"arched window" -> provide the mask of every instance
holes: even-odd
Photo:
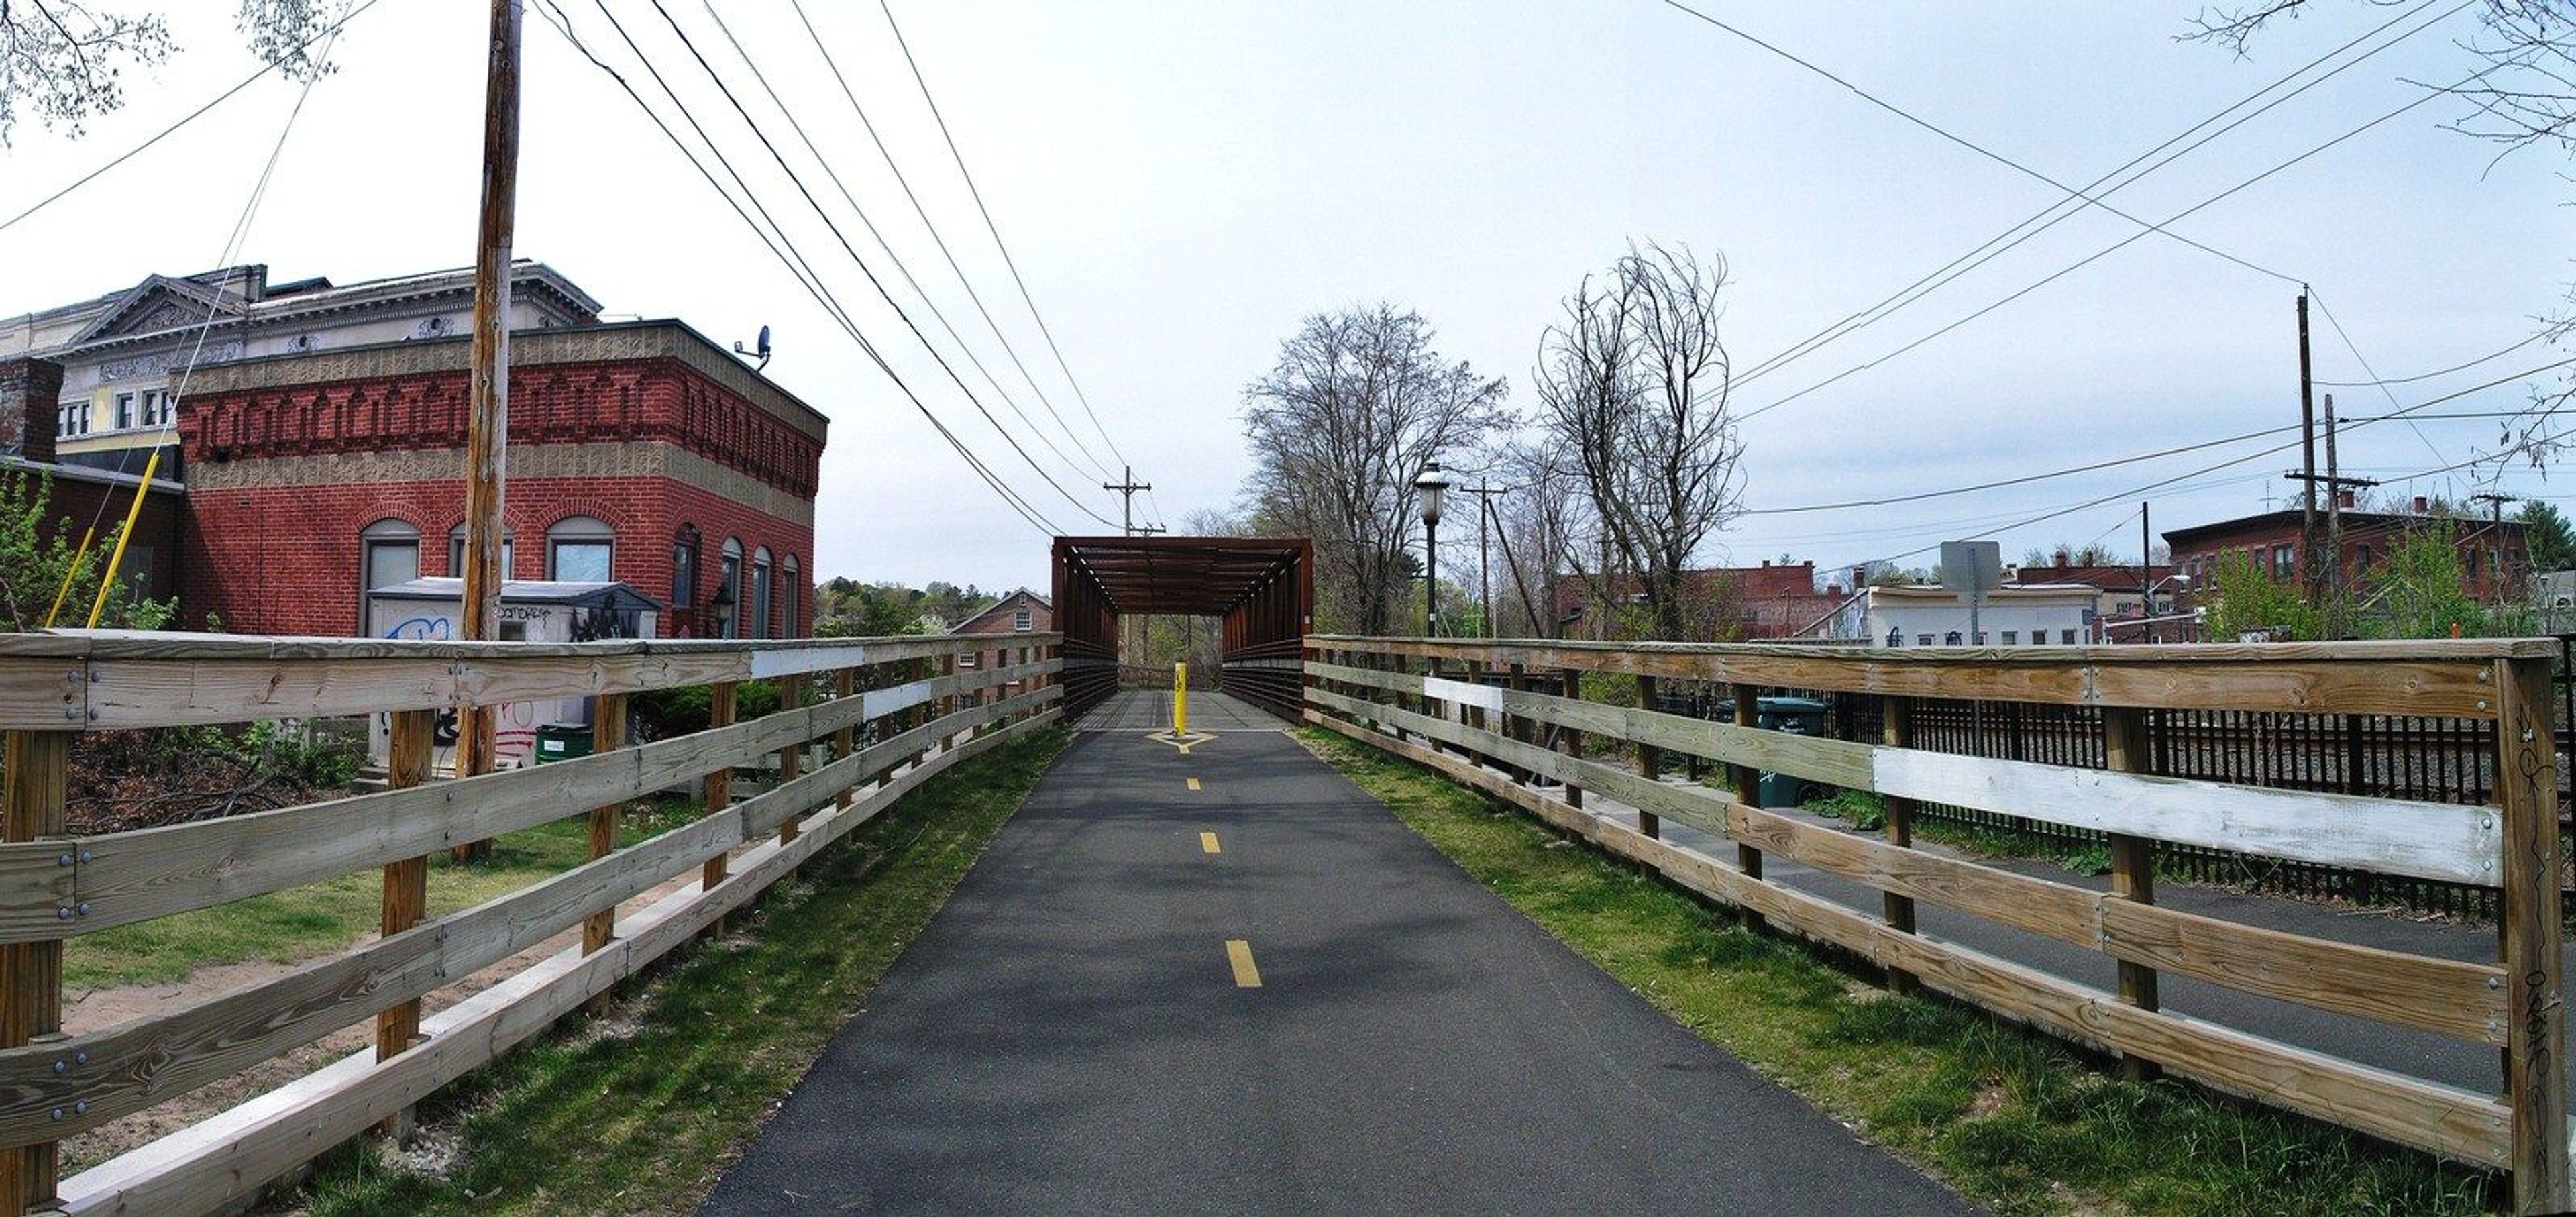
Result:
[[[737,638],[742,636],[743,605],[741,595],[743,549],[738,540],[728,538],[722,548],[722,565],[716,610],[721,618],[721,638]]]
[[[751,625],[745,636],[753,638],[771,638],[773,590],[773,563],[771,552],[764,546],[755,550],[752,564]]]
[[[608,582],[613,579],[613,531],[605,522],[589,516],[571,516],[557,522],[547,530],[547,559],[548,577],[557,581]]]
[[[672,578],[670,606],[674,613],[691,613],[695,610],[700,534],[693,525],[683,525],[672,545]]]
[[[465,570],[466,525],[461,521],[451,529],[449,541],[449,573],[451,577],[463,577]],[[504,582],[514,577],[515,568],[513,564],[515,529],[505,527],[501,547],[500,574]]]
[[[798,612],[804,593],[799,562],[794,554],[790,553],[783,556],[782,579],[781,616],[782,621],[781,638],[795,638],[801,636],[798,626]]]
[[[367,525],[361,532],[361,591],[358,608],[360,632],[365,633],[368,594],[379,588],[406,582],[419,577],[419,530],[413,525],[400,519],[384,518]]]

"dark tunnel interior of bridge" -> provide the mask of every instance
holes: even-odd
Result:
[[[1064,680],[1069,713],[1078,715],[1112,695],[1118,688],[1120,619],[1128,615],[1170,615],[1217,618],[1221,621],[1218,684],[1228,693],[1292,720],[1300,712],[1303,638],[1311,625],[1313,598],[1312,549],[1308,539],[1150,536],[1055,537],[1052,555],[1054,622],[1064,636]]]

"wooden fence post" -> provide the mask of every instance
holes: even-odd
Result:
[[[1506,737],[1521,742],[1528,742],[1531,734],[1529,720],[1507,712],[1501,716],[1500,728]],[[1515,662],[1507,666],[1506,688],[1513,692],[1526,692],[1529,684],[1525,663]],[[1534,784],[1537,776],[1531,771],[1518,765],[1507,765],[1506,770],[1515,782],[1525,786]]]
[[[2499,950],[2508,988],[2507,1044],[2503,1047],[2505,1101],[2511,1109],[2512,1207],[2518,1213],[2558,1212],[2569,1208],[2568,1080],[2563,1062],[2565,1021],[2556,763],[2548,660],[2495,660],[2497,767],[2496,791],[2502,810],[2503,848]]]
[[[416,710],[389,714],[387,788],[398,789],[420,785],[428,779],[434,754],[436,711]],[[427,856],[419,856],[387,864],[382,871],[381,933],[388,937],[416,926],[425,918],[427,907]],[[416,997],[382,1011],[377,1015],[376,1058],[381,1063],[412,1047],[420,1035],[421,1004]],[[379,1133],[399,1143],[409,1143],[415,1132],[414,1108],[407,1105],[381,1123]]]
[[[1890,748],[1909,748],[1912,742],[1912,700],[1891,695],[1882,699],[1883,743]],[[1883,800],[1885,810],[1884,837],[1892,847],[1910,848],[1912,819],[1918,803],[1910,798],[1887,796]],[[1883,918],[1893,930],[1912,934],[1916,928],[1915,899],[1890,892],[1883,895]],[[1908,994],[1918,991],[1917,980],[1911,973],[1892,968],[1887,970],[1887,982],[1893,993]]]
[[[807,741],[796,740],[776,752],[778,767],[775,788],[782,787],[800,776],[802,755]],[[803,674],[784,676],[781,681],[781,700],[778,713],[786,714],[800,711],[803,707],[806,679]],[[777,835],[778,843],[784,845],[797,839],[801,826],[801,816],[791,814],[782,819]]]
[[[854,720],[845,724],[836,732],[833,757],[835,761],[844,760],[856,753],[856,725]],[[841,668],[834,673],[834,690],[836,700],[849,699],[857,694],[857,668]],[[845,809],[851,805],[855,789],[855,780],[850,784],[844,785],[835,797],[835,808]]]
[[[1639,774],[1649,782],[1660,780],[1661,758],[1659,750],[1649,743],[1641,739],[1635,742]],[[1658,710],[1656,677],[1640,674],[1636,678],[1638,708],[1650,712]],[[1637,813],[1639,831],[1648,838],[1660,838],[1660,817],[1640,807]]]
[[[1739,683],[1732,686],[1736,725],[1748,729],[1759,727],[1759,687]],[[1759,770],[1750,764],[1736,763],[1730,769],[1738,800],[1749,807],[1759,807]],[[1747,878],[1758,880],[1762,878],[1763,860],[1761,850],[1739,842],[1736,852],[1739,868]],[[1759,924],[1759,915],[1747,911],[1747,924]]]
[[[2106,707],[2102,710],[2105,766],[2117,772],[2142,773],[2151,769],[2147,714],[2142,708]],[[2112,868],[2111,896],[2143,904],[2154,904],[2154,853],[2151,839],[2113,832],[2107,836]],[[2152,967],[2123,960],[2117,963],[2118,998],[2125,1004],[2151,1011],[2159,1008],[2158,973]],[[2125,1052],[2121,1057],[2123,1074],[2134,1081],[2153,1080],[2160,1072],[2155,1062]]]
[[[595,698],[592,754],[599,755],[624,747],[628,728],[628,694],[602,694]],[[617,847],[622,803],[613,803],[588,811],[588,858],[594,861],[609,856]],[[612,903],[586,919],[583,929],[583,951],[586,956],[606,948],[615,938],[616,905]],[[603,1013],[609,1006],[611,994],[604,990],[585,1005],[591,1014]]]
[[[1561,695],[1570,700],[1582,699],[1581,674],[1577,669],[1568,668],[1559,670]],[[1583,734],[1569,727],[1559,730],[1560,749],[1566,756],[1581,759]],[[1569,778],[1564,784],[1564,796],[1569,806],[1579,810],[1584,807],[1584,791]]]
[[[729,760],[708,773],[704,778],[705,808],[707,815],[721,814],[731,807],[730,785],[733,765]],[[737,716],[738,691],[735,682],[719,682],[710,687],[710,730],[733,725]],[[729,851],[720,849],[702,865],[702,890],[710,890],[724,882],[729,873]],[[720,936],[724,931],[724,921],[720,916],[706,930],[706,937]]]
[[[68,828],[64,815],[72,773],[72,737],[65,732],[9,732],[0,761],[5,764],[5,812],[0,812],[0,834],[12,842],[58,838]],[[0,1047],[21,1047],[62,1032],[62,938],[0,947]],[[54,1204],[54,1185],[62,1158],[60,1142],[43,1142],[16,1150],[0,1150],[0,1214],[18,1214]],[[80,891],[64,894],[64,913],[71,914]]]
[[[30,841],[65,835],[70,734],[62,732],[8,731],[0,763],[5,763],[5,810],[0,810],[0,835],[11,841]],[[18,1047],[61,1033],[63,941],[56,939],[0,947],[0,1047]],[[47,1141],[0,1153],[0,1214],[13,1215],[54,1204],[57,1183],[60,1143]],[[66,895],[66,913],[72,912],[77,890]]]

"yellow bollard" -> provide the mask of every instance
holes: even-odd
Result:
[[[1186,727],[1187,679],[1186,663],[1175,663],[1173,707],[1173,733],[1175,737],[1184,738],[1188,735]]]

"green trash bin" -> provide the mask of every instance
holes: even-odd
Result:
[[[1790,696],[1765,696],[1758,700],[1758,726],[1795,735],[1820,736],[1824,734],[1826,704],[1818,699]],[[1810,797],[1820,797],[1830,792],[1829,788],[1811,779],[1783,773],[1765,771],[1759,774],[1756,790],[1756,805],[1763,808],[1797,807]]]
[[[534,759],[539,764],[590,756],[593,750],[593,729],[590,725],[574,723],[551,723],[540,726],[536,733]]]

